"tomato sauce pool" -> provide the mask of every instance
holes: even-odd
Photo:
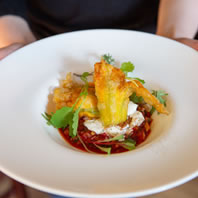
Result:
[[[69,129],[68,127],[63,130],[64,129],[59,129],[60,134],[64,139],[67,142],[72,146],[83,151],[87,152],[91,152],[101,154],[106,154],[106,153],[99,149],[95,144],[95,143],[109,138],[107,133],[103,133],[98,135],[95,133],[87,129],[84,125],[84,118],[80,118],[79,120],[78,131],[78,136],[74,137],[69,136]],[[144,110],[144,111],[141,109],[137,109],[141,111],[145,119],[143,123],[138,127],[137,126],[132,129],[132,132],[127,135],[127,138],[133,139],[136,143],[135,147],[136,146],[137,146],[146,140],[149,135],[151,131],[150,128],[152,121],[151,114],[148,112]],[[110,142],[100,142],[102,143],[96,145],[100,146],[105,147],[111,147],[111,154],[120,153],[128,151],[130,151],[119,144],[118,145],[118,141],[112,141]]]

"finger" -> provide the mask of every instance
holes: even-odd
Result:
[[[0,60],[1,60],[13,52],[22,47],[23,47],[24,44],[20,43],[14,43],[16,44],[12,44],[6,47],[0,48]]]
[[[189,46],[198,51],[198,40],[189,39],[185,38],[180,38],[176,39],[176,40],[184,44]]]

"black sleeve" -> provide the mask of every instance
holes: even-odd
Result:
[[[21,17],[27,20],[26,5],[26,0],[0,0],[0,16],[7,15],[16,15]]]

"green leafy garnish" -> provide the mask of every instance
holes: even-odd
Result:
[[[169,94],[164,92],[166,91],[161,90],[155,91],[157,90],[152,90],[152,95],[154,95],[160,102],[162,104],[166,107],[166,101],[163,97],[163,96],[167,96]],[[152,106],[152,108],[150,112],[152,115],[154,113],[156,109]]]
[[[86,85],[88,82],[87,77],[91,75],[92,74],[88,72],[84,72],[80,77],[82,81],[84,81]]]
[[[123,140],[124,139],[124,135],[122,134],[123,135],[116,136],[112,138],[107,139],[99,141],[96,142],[109,142],[114,141]]]
[[[121,68],[120,68],[125,74],[127,77],[128,72],[134,72],[132,71],[136,68],[135,67],[130,61],[128,62],[126,62],[122,63]]]
[[[138,104],[145,102],[144,101],[143,97],[141,96],[137,96],[135,92],[133,92],[133,93],[130,97],[130,99],[133,103]]]
[[[126,79],[127,79],[131,80],[129,79],[133,80],[134,80],[134,79],[139,81],[143,84],[145,84],[145,81],[142,79],[135,77],[126,77]]]
[[[65,128],[69,123],[69,122],[71,118],[72,110],[73,112],[73,107],[62,107],[62,108],[58,110],[51,116],[50,123],[56,128]],[[69,118],[70,118],[69,120],[68,118]]]
[[[92,153],[96,153],[91,151],[87,148],[87,147],[85,143],[83,141],[77,133],[77,136],[83,146],[87,152]]]
[[[103,60],[107,62],[107,63],[112,65],[112,63],[113,65],[115,61],[110,54],[104,54],[102,57]]]
[[[68,126],[69,126],[69,134],[71,137],[75,137],[77,135],[77,131],[79,119],[79,113],[81,109],[81,107],[85,99],[88,94],[88,83],[87,76],[91,74],[87,72],[85,72],[80,76],[82,80],[85,84],[79,96],[76,101],[73,105],[72,107],[66,107],[68,106],[63,107],[55,112],[54,114],[50,115],[46,113],[41,115],[47,120],[47,124],[49,124],[55,127],[56,128],[64,128]],[[74,111],[74,108],[81,96],[84,96],[84,98],[78,109]]]
[[[49,115],[49,114],[45,112],[44,114],[41,114],[46,121],[47,121],[47,125],[52,125],[51,120],[50,122],[52,115]]]
[[[129,150],[131,150],[135,149],[135,147],[136,143],[133,139],[129,138],[127,139],[121,143],[120,144],[121,146]]]
[[[137,77],[133,77],[131,78],[139,81],[143,84],[145,84],[145,81],[144,80]]]
[[[98,109],[94,109],[90,108],[82,109],[81,107],[81,112],[88,112],[95,115],[95,116],[99,116],[100,115]]]
[[[81,77],[81,79],[85,84],[83,89],[81,93],[80,92],[80,96],[84,95],[87,96],[88,94],[88,82],[87,77],[92,73],[86,72],[85,72],[81,75],[80,79]]]
[[[166,91],[161,90],[155,91],[157,90],[152,90],[152,94],[157,97],[157,98],[160,102],[161,103],[165,106],[166,106],[166,101],[163,97],[163,96],[167,96],[169,94],[164,92]]]
[[[70,136],[75,137],[77,135],[77,131],[78,127],[79,117],[80,107],[78,107],[78,108],[74,113],[73,117],[72,121],[73,120],[72,126],[73,132],[72,130],[72,135]]]
[[[94,144],[97,148],[104,152],[106,152],[109,156],[111,153],[111,147],[102,147],[95,144]]]

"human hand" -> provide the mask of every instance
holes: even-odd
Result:
[[[0,60],[1,60],[13,52],[20,48],[24,46],[24,44],[20,43],[14,43],[10,45],[2,48],[0,48]]]
[[[177,38],[179,39],[174,39],[177,41],[189,46],[194,49],[198,51],[198,40],[191,39],[185,38]]]

